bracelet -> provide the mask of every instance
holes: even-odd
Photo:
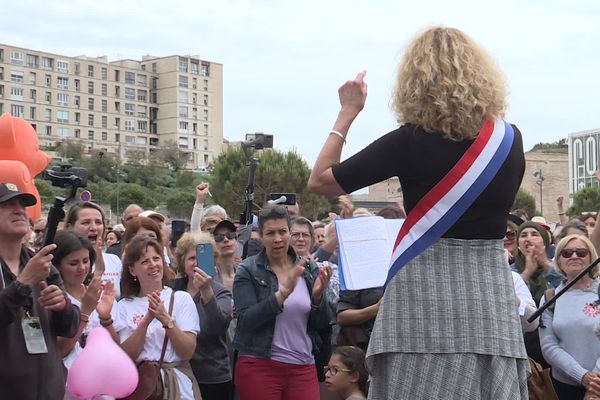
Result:
[[[89,321],[90,316],[89,315],[84,313],[80,313],[80,321],[86,323],[90,322]]]
[[[103,319],[100,319],[100,325],[103,327],[107,327],[113,324],[113,322],[112,318],[111,318],[107,320]]]
[[[338,136],[342,139],[344,144],[346,144],[346,140],[344,135],[338,131],[334,130],[331,130],[329,134],[334,134]]]
[[[558,213],[559,217],[560,215],[564,215],[567,213],[563,212],[562,213]]]

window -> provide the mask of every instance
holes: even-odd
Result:
[[[207,136],[209,132],[209,126],[208,124],[204,124],[203,127],[204,131],[204,135],[206,135]]]
[[[180,137],[178,143],[180,148],[187,148],[189,147],[189,143],[188,138],[182,137]]]
[[[11,105],[11,115],[15,117],[18,117],[23,118],[24,114],[24,106],[22,105]]]
[[[134,131],[135,129],[134,122],[136,121],[132,120],[125,120],[125,130],[130,131]]]
[[[57,67],[57,71],[62,72],[68,73],[69,62],[62,60],[57,60],[56,67]]]
[[[0,66],[0,80],[4,80],[4,67]]]
[[[115,110],[116,112],[120,112],[120,102],[115,102]]]
[[[57,95],[57,105],[62,106],[68,106],[69,104],[69,94],[59,93]]]
[[[75,123],[79,124],[80,122],[80,114],[79,112],[75,112],[74,117]]]
[[[75,96],[75,98],[74,105],[78,108],[80,108],[80,96]]]
[[[94,98],[90,97],[88,99],[88,110],[93,111],[94,109]]]
[[[204,84],[203,89],[204,91],[208,91],[208,80],[204,80]]]
[[[103,112],[107,112],[107,100],[103,99],[102,101],[101,99],[101,111]]]
[[[208,95],[206,94],[202,97],[204,97],[203,102],[204,102],[204,106],[208,106]]]
[[[143,132],[144,134],[147,130],[147,121],[137,121],[138,128],[138,132]]]
[[[198,62],[191,61],[191,73],[196,74],[198,74],[199,69],[198,66]]]
[[[26,59],[27,66],[31,68],[38,68],[39,64],[39,57],[36,55],[27,54]]]
[[[14,100],[23,100],[24,90],[23,88],[11,87],[11,99]]]
[[[208,111],[209,110],[205,109],[203,111],[204,116],[204,120],[207,121],[208,121]]]
[[[193,123],[192,126],[192,130],[193,134],[197,134],[197,123]]]
[[[51,75],[47,74],[45,76],[45,83],[46,87],[51,87]]]
[[[207,151],[208,149],[209,143],[208,145],[208,140],[206,139],[204,139],[204,150]]]
[[[147,79],[146,75],[138,74],[137,77],[137,84],[145,87],[147,84]]]
[[[64,138],[69,137],[69,129],[64,127],[58,127],[57,130],[57,135],[58,137],[62,137]]]
[[[182,121],[180,121],[179,124],[179,132],[182,133],[187,133],[188,129],[188,122]]]
[[[131,88],[125,88],[125,99],[131,100],[135,100],[135,89]]]
[[[88,130],[88,140],[94,140],[94,131],[92,130]]]
[[[180,75],[179,78],[179,87],[188,88],[188,77],[186,76]]]
[[[102,67],[101,70],[101,79],[103,80],[107,80],[107,73],[108,75],[107,69],[106,67]]]
[[[51,58],[46,57],[42,57],[41,62],[41,66],[43,69],[52,70],[53,68],[53,61],[55,61]]]
[[[195,137],[193,140],[193,148],[194,150],[197,149],[197,140]]]
[[[36,112],[36,107],[30,107],[30,119],[31,119],[35,120],[37,115]]]
[[[62,123],[68,123],[69,118],[69,114],[68,111],[60,110],[58,110],[57,113],[57,122]]]
[[[0,103],[0,116],[3,112],[4,114],[4,103]],[[35,129],[35,125],[33,125],[34,131]],[[0,52],[1,54],[1,50]]]
[[[137,92],[137,100],[141,102],[146,102],[147,98],[147,91],[145,90],[138,89]]]
[[[75,63],[75,68],[73,69],[75,69],[74,73],[77,75],[80,75],[80,63]]]
[[[51,121],[52,115],[52,110],[46,107],[44,117],[46,121]]]
[[[179,114],[178,114],[180,118],[188,118],[188,107],[186,106],[179,106]]]
[[[117,82],[121,81],[120,80],[120,70],[115,70],[114,73],[115,79],[113,79]]]
[[[108,141],[108,133],[104,131],[101,133],[101,137],[102,141]]]
[[[121,118],[117,117],[115,119],[115,128],[120,129],[120,119]]]
[[[0,98],[3,98],[4,96],[4,85],[0,85]]]
[[[108,119],[107,121],[108,117],[104,115],[101,118],[101,127],[103,128],[107,128],[108,124]]]
[[[94,82],[92,81],[88,81],[88,94],[94,94]]]
[[[52,135],[52,127],[50,126],[45,126],[46,135],[48,136]]]
[[[195,91],[192,95],[192,103],[195,104],[197,103],[197,94]]]
[[[36,84],[37,80],[37,74],[34,72],[30,72],[29,75],[29,84],[34,85]]]
[[[152,94],[152,103],[157,103],[157,94],[158,93],[154,92]]]
[[[201,65],[201,75],[204,76],[209,76],[210,74],[210,64],[205,62],[202,62]]]
[[[80,81],[79,79],[75,79],[74,81],[75,85],[75,89],[76,91],[80,91],[81,86],[80,85]]]
[[[147,139],[148,138],[139,136],[140,137],[136,137],[136,144],[142,145],[146,145],[147,141]]]
[[[208,165],[209,163],[209,156],[206,154],[204,154],[204,165]]]
[[[155,73],[157,72],[157,63],[152,63],[152,72]]]
[[[131,72],[125,71],[125,84],[135,84],[135,73]]]
[[[129,103],[125,103],[125,115],[134,115],[135,111],[135,104]]]
[[[188,92],[184,90],[181,90],[180,89],[178,99],[179,97],[179,102],[186,103],[188,103],[189,99]]]
[[[57,80],[57,89],[64,90],[68,90],[68,78],[64,77],[58,77]]]
[[[120,97],[120,86],[116,85],[118,86],[115,86],[115,97]]]
[[[11,51],[11,63],[21,65],[23,64],[23,55],[21,52],[15,51]]]
[[[52,93],[50,92],[45,92],[45,101],[47,104],[51,104]]]
[[[120,135],[121,134],[117,133],[115,135],[115,142],[118,142],[116,143],[120,142]]]
[[[146,106],[138,105],[137,108],[137,113],[138,117],[143,117],[143,118],[147,117],[147,108]]]
[[[94,115],[92,114],[88,114],[88,126],[94,126]]]
[[[192,79],[193,84],[192,87],[193,89],[197,89],[197,79],[198,78],[194,77]]]
[[[88,65],[88,77],[92,77],[93,79],[94,75],[94,66],[92,65]]]
[[[37,93],[36,89],[31,89],[30,92],[30,99],[35,102],[37,98]]]
[[[80,138],[80,129],[75,129],[74,132],[74,137],[76,138]]]
[[[126,135],[125,138],[125,142],[128,144],[134,144],[135,142],[135,136]]]
[[[152,79],[151,88],[153,89],[157,89],[158,78],[154,77]]]
[[[103,96],[107,96],[107,84],[103,83],[102,85],[101,83],[101,95]]]
[[[179,71],[185,73],[189,72],[188,71],[188,60],[183,58],[180,58],[179,61]]]
[[[11,82],[18,83],[24,83],[23,72],[21,71],[11,71]]]

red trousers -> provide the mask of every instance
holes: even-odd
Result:
[[[235,367],[235,384],[241,400],[320,400],[319,386],[315,365],[297,365],[266,359],[240,356]]]

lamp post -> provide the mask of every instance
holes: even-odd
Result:
[[[540,212],[543,217],[543,183],[545,178],[543,176],[541,168],[532,175],[537,178],[536,183],[540,189]]]
[[[98,181],[99,187],[98,200],[98,204],[101,204],[101,199],[103,199],[102,186],[102,179],[101,177]],[[99,161],[98,169],[101,169],[102,161],[103,155],[104,157],[104,152],[101,151],[98,153]]]

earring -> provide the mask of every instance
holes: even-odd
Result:
[[[136,281],[137,281],[137,277],[135,276],[133,276],[133,280]]]

